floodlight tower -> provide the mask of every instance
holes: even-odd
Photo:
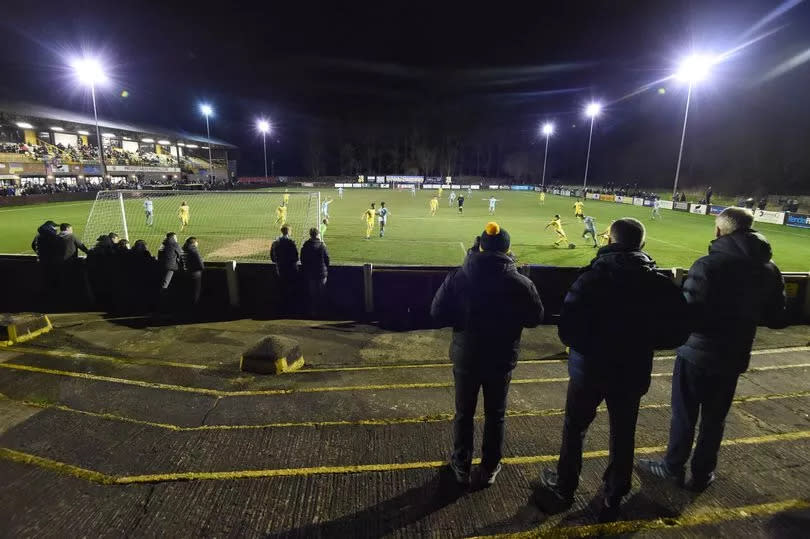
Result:
[[[688,89],[684,115],[682,131],[674,181],[673,192],[673,198],[677,191],[678,183],[686,132],[688,115],[693,87],[697,83],[703,80],[707,77],[712,66],[715,62],[713,57],[705,55],[694,54],[685,58],[681,63],[678,70],[674,76],[677,80],[688,82]]]
[[[211,181],[213,177],[213,172],[212,153],[211,144],[210,129],[209,118],[213,113],[213,108],[208,104],[200,104],[200,110],[205,118],[207,133],[208,148],[209,158],[209,169],[208,173],[209,181]]]
[[[542,127],[542,134],[546,137],[544,157],[543,169],[541,185],[544,187],[545,183],[546,170],[548,150],[549,144],[549,140],[554,131],[554,127],[553,123],[547,122]]]
[[[100,132],[95,95],[95,88],[97,84],[102,84],[108,80],[106,75],[98,59],[85,57],[86,58],[78,58],[72,61],[71,66],[80,82],[90,87],[91,93],[96,131],[102,170],[102,181],[107,181],[107,172],[104,152],[103,141]]]
[[[261,132],[263,141],[264,165],[265,177],[266,183],[268,179],[267,157],[266,136],[271,128],[270,123],[266,120],[259,120],[257,123],[257,129]]]
[[[586,116],[590,117],[590,126],[588,146],[586,157],[586,164],[583,185],[583,190],[585,190],[587,186],[588,173],[589,169],[589,162],[591,150],[592,136],[595,118],[601,113],[602,105],[596,102],[592,102],[586,106],[585,111]]]

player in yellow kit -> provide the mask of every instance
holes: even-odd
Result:
[[[600,246],[604,246],[608,244],[610,236],[610,230],[613,223],[613,221],[611,221],[611,223],[603,232],[598,235],[599,244]]]
[[[181,232],[189,223],[189,207],[186,201],[182,201],[178,211],[178,218],[180,219],[181,227]]]
[[[431,216],[435,216],[437,212],[439,205],[439,200],[438,196],[435,196],[431,198],[430,203],[430,212]]]
[[[544,205],[546,194],[543,190],[539,194],[539,200],[541,205]]]
[[[366,234],[365,238],[369,240],[374,227],[374,221],[376,213],[375,207],[375,203],[372,202],[369,209],[366,210],[361,218],[366,220]]]
[[[287,206],[288,205],[290,196],[288,190],[285,189],[285,192],[283,196],[283,200],[284,206]]]
[[[582,219],[584,219],[584,215],[583,210],[584,205],[583,202],[578,200],[573,206],[575,211],[575,217]]]
[[[438,198],[442,198],[441,197],[443,193],[443,187],[440,185],[438,188]]]
[[[287,213],[288,207],[287,209],[286,203],[282,202],[281,206],[278,206],[276,211],[277,215],[276,224],[285,224],[287,219]]]
[[[550,227],[555,231],[558,237],[557,241],[554,242],[554,246],[559,246],[561,242],[569,245],[567,237],[562,227],[560,215],[555,215],[553,219],[544,227],[547,229]]]

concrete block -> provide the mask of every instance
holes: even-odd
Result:
[[[18,314],[8,313],[2,313],[0,316],[0,346],[8,346],[33,339],[42,334],[49,332],[52,328],[51,323],[46,315],[37,313],[22,313]]]
[[[240,370],[260,374],[273,374],[277,375],[297,370],[303,367],[304,360],[299,343],[295,340],[290,338],[277,336],[269,336],[263,338],[246,350],[241,357]]]

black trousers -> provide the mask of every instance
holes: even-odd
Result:
[[[629,492],[631,487],[634,455],[634,438],[641,396],[618,391],[609,393],[600,388],[571,380],[568,387],[560,457],[558,464],[558,483],[562,491],[567,495],[573,495],[578,485],[582,464],[583,442],[588,429],[596,415],[598,407],[604,399],[607,404],[610,428],[609,443],[609,462],[603,476],[605,487],[605,496],[609,498],[619,498]]]
[[[698,418],[700,418],[700,429],[691,462],[692,477],[704,478],[714,471],[716,467],[718,453],[724,433],[725,420],[733,400],[739,375],[720,375],[707,372],[679,356],[676,360],[673,376],[671,404],[672,410],[669,443],[665,460],[667,468],[673,473],[683,472],[692,449]]]
[[[511,371],[503,372],[483,372],[454,365],[453,371],[455,383],[454,449],[452,456],[453,463],[462,469],[470,470],[473,452],[474,430],[474,419],[479,391],[483,390],[485,418],[482,447],[482,466],[488,470],[495,470],[502,457],[502,450],[505,432],[505,418],[508,390],[512,375]]]
[[[201,294],[202,280],[202,270],[189,272],[190,289],[190,293],[191,305],[196,307],[199,303]]]

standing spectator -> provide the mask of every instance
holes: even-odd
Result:
[[[310,238],[303,245],[300,253],[302,272],[307,281],[310,306],[310,316],[315,318],[321,314],[326,288],[328,269],[330,262],[329,255],[326,247],[319,237],[319,231],[315,228],[311,228],[309,232]]]
[[[292,312],[295,288],[297,279],[299,254],[295,242],[290,236],[290,227],[285,224],[280,229],[281,235],[272,243],[270,254],[271,261],[275,263],[276,273],[281,291],[281,297],[282,303],[281,310],[288,313]]]
[[[686,463],[691,453],[691,478],[686,487],[696,491],[705,490],[714,480],[718,453],[723,436],[725,419],[733,400],[739,375],[748,369],[751,350],[758,324],[764,323],[771,327],[783,327],[785,322],[785,304],[784,281],[778,268],[771,260],[771,247],[763,235],[751,229],[753,218],[751,210],[733,207],[724,210],[716,219],[715,240],[709,245],[709,254],[697,260],[690,269],[684,285],[684,293],[690,307],[693,330],[686,343],[678,349],[672,384],[672,415],[668,448],[664,460],[640,459],[639,467],[655,476],[684,485]],[[692,447],[698,417],[700,421],[700,433],[692,455]]]
[[[60,253],[58,248],[59,244],[57,238],[57,225],[54,221],[48,220],[37,229],[37,233],[32,241],[31,246],[32,250],[36,253],[40,262],[47,265],[52,263],[59,258]]]
[[[166,294],[172,280],[174,274],[182,269],[183,260],[182,257],[182,252],[178,243],[174,232],[168,232],[158,253],[158,260],[159,266],[162,272],[161,293]]]
[[[504,422],[509,384],[517,361],[522,328],[539,326],[543,318],[543,307],[534,284],[526,277],[518,273],[513,260],[507,255],[510,245],[509,233],[494,222],[489,222],[480,238],[480,252],[470,252],[461,268],[448,275],[434,297],[430,314],[439,326],[453,326],[453,334],[450,352],[455,382],[454,446],[450,466],[459,484],[469,486],[474,436],[474,418],[479,390],[483,388],[485,421],[483,434],[482,459],[479,471],[482,484],[492,485],[500,470],[505,427]]]
[[[634,438],[640,400],[650,387],[653,351],[659,348],[671,348],[683,343],[688,337],[686,303],[679,288],[668,278],[657,273],[655,263],[642,249],[645,242],[645,227],[634,218],[624,218],[611,223],[608,246],[600,248],[596,257],[572,285],[565,298],[558,325],[560,339],[571,348],[568,363],[569,377],[561,449],[556,473],[550,469],[544,469],[540,479],[545,488],[535,497],[538,504],[549,512],[557,512],[571,506],[579,482],[584,438],[600,404],[606,400],[610,420],[609,463],[604,475],[604,499],[599,518],[603,522],[617,519],[621,498],[630,491],[633,466]],[[656,305],[656,316],[650,316],[650,303]]]
[[[86,246],[73,235],[73,229],[71,224],[67,223],[62,223],[60,226],[59,239],[61,240],[62,252],[62,260],[66,262],[78,258],[78,251],[81,251],[86,254],[89,252]]]
[[[705,203],[708,205],[712,204],[711,203],[711,199],[713,194],[713,190],[711,185],[709,186],[708,186],[705,192]]]
[[[198,241],[196,237],[191,236],[184,242],[183,251],[185,270],[189,273],[191,288],[191,304],[194,308],[199,304],[201,289],[202,274],[204,269],[204,263],[198,249]]]

